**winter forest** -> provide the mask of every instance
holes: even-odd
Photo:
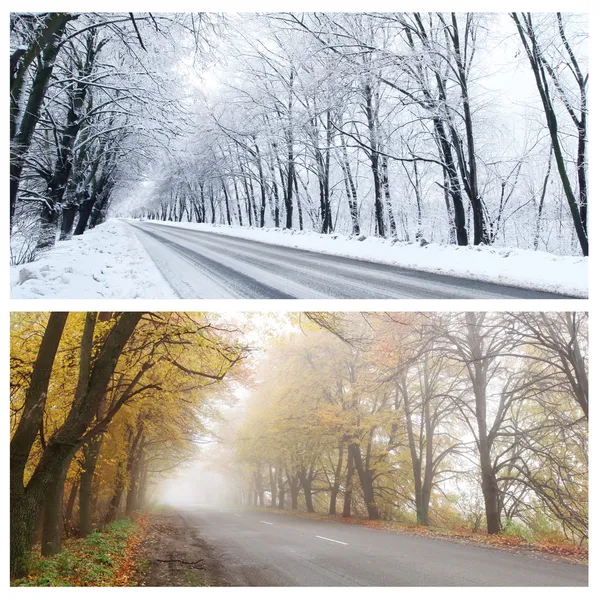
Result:
[[[10,203],[12,264],[27,262],[59,240],[82,234],[111,216],[305,230],[351,236],[377,236],[420,244],[489,245],[588,256],[587,208],[587,16],[561,13],[249,13],[245,14],[91,13],[12,13],[10,20]]]

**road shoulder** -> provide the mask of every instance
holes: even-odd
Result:
[[[187,525],[181,515],[173,510],[155,511],[150,514],[146,534],[139,546],[136,557],[137,585],[147,587],[193,587],[228,586],[232,585],[227,576],[217,550],[204,541],[194,530]]]

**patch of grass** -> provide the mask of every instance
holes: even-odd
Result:
[[[151,564],[149,558],[146,556],[141,556],[136,563],[136,571],[142,575],[146,575],[150,573]]]
[[[199,575],[198,574],[191,571],[186,572],[186,578],[189,586],[196,587],[202,587],[206,585],[203,579],[199,577]]]
[[[533,543],[538,541],[536,537],[532,531],[523,525],[519,523],[512,521],[508,521],[505,526],[502,534],[506,537],[513,537],[518,539],[529,543]]]
[[[65,540],[63,551],[51,557],[31,556],[29,575],[25,578],[12,581],[12,586],[107,586],[114,585],[115,577],[126,555],[126,551],[130,538],[135,535],[139,528],[138,524],[130,519],[123,519],[114,522],[101,531],[97,531],[82,539]]]

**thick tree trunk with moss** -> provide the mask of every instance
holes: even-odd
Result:
[[[69,459],[59,475],[46,490],[46,497],[44,505],[44,515],[41,545],[41,552],[42,556],[51,556],[62,551],[63,528],[64,518],[63,510],[64,498],[64,491],[66,476],[71,461]]]
[[[85,445],[83,449],[83,461],[80,481],[79,498],[79,524],[80,536],[84,537],[92,533],[93,528],[92,517],[92,507],[91,503],[92,497],[92,484],[102,442],[102,436],[98,436]]]

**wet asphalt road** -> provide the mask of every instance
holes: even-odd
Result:
[[[185,523],[216,550],[231,581],[236,585],[259,586],[587,586],[589,569],[584,565],[574,564],[530,554],[469,545],[401,533],[369,529],[364,527],[252,510],[198,506],[179,511]]]

